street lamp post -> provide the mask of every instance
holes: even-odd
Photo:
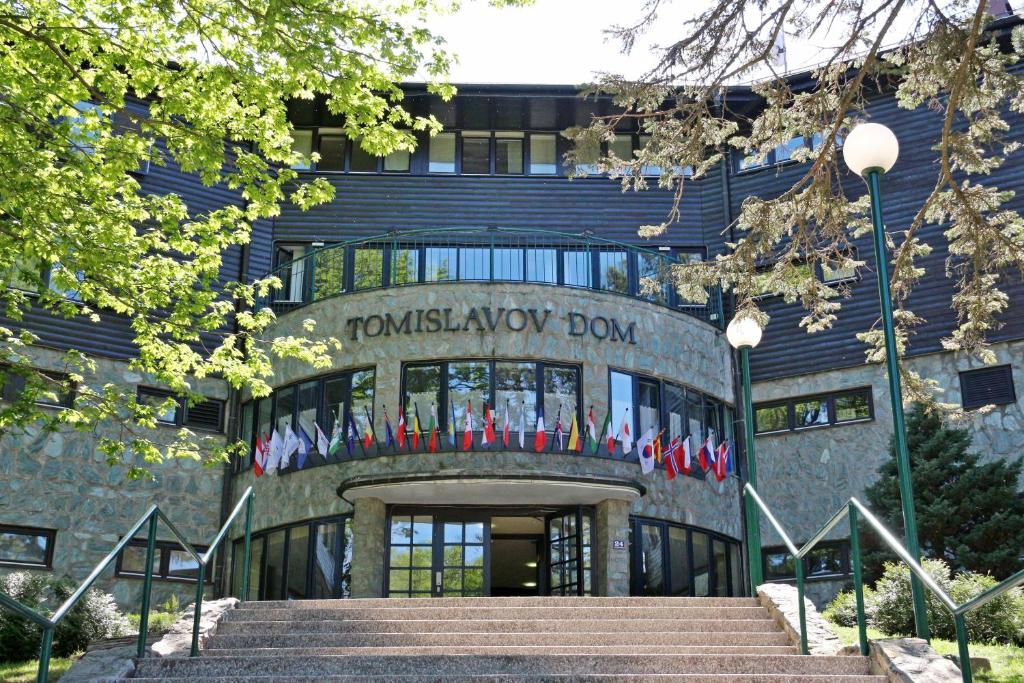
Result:
[[[897,138],[888,127],[874,123],[866,123],[855,126],[845,140],[843,147],[843,158],[853,172],[865,178],[869,188],[873,229],[873,243],[886,353],[886,358],[896,449],[897,467],[907,549],[911,556],[919,560],[920,554],[915,512],[909,453],[907,443],[899,367],[888,273],[888,260],[881,204],[881,178],[896,162],[899,150]],[[911,584],[917,637],[929,639],[929,632],[923,587],[919,579],[911,572]]]
[[[748,480],[753,488],[757,490],[757,472],[754,439],[754,427],[749,360],[749,351],[759,343],[762,335],[762,330],[756,321],[749,317],[736,317],[728,325],[726,335],[730,345],[739,351],[741,365],[744,425],[744,438],[746,447]],[[751,583],[751,594],[756,597],[757,586],[763,582],[763,572],[759,520],[759,515],[755,506],[744,500],[744,507],[747,529],[749,571]]]

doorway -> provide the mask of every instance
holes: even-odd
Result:
[[[421,508],[394,507],[389,516],[385,595],[392,597],[460,597],[493,596],[518,597],[546,595],[590,595],[592,582],[591,549],[591,510],[583,507],[563,508]]]

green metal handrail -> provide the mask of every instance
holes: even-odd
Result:
[[[162,520],[180,545],[199,565],[198,583],[193,625],[191,656],[198,655],[198,630],[205,579],[205,570],[217,548],[244,506],[246,511],[245,532],[245,552],[243,560],[242,600],[246,600],[250,558],[253,488],[249,487],[243,494],[235,508],[221,528],[205,553],[200,555],[157,505],[151,505],[114,547],[67,599],[48,617],[21,603],[0,590],[0,605],[17,613],[43,628],[37,679],[37,683],[47,683],[55,630],[60,621],[65,618],[92,585],[142,529],[147,524],[147,550],[137,646],[137,657],[144,658],[148,631],[150,600],[158,523]]]
[[[266,274],[277,277],[284,283],[281,291],[257,302],[258,307],[272,305],[283,310],[293,310],[313,302],[357,291],[442,282],[518,282],[594,289],[650,301],[705,321],[720,329],[724,325],[721,292],[717,287],[709,289],[706,303],[691,303],[680,299],[674,290],[666,289],[662,302],[642,295],[638,288],[639,277],[635,272],[641,253],[649,264],[653,264],[659,277],[678,260],[664,252],[602,238],[588,232],[576,233],[561,231],[498,227],[441,229],[433,228],[395,231],[333,243],[310,249],[300,257],[281,264]],[[488,258],[474,265],[489,264],[484,275],[463,277],[457,271],[437,280],[420,279],[418,273],[410,279],[408,271],[404,269],[402,277],[395,277],[399,269],[414,265],[418,271],[421,264],[417,261],[400,266],[394,256],[421,248],[432,248],[440,250],[475,249],[488,250]],[[561,278],[543,268],[546,276],[556,279],[528,279],[524,262],[516,266],[519,277],[507,278],[495,274],[495,261],[505,263],[510,250],[526,250],[531,248],[585,253],[587,257],[570,268],[566,262],[540,265],[552,265]],[[624,252],[638,257],[628,267],[626,291],[599,287],[597,264],[589,257],[598,252]],[[354,283],[356,262],[350,248],[354,251],[376,249],[381,251],[380,273],[374,273],[374,282]],[[295,299],[290,290],[295,282],[302,293]],[[675,298],[676,306],[668,305]]]
[[[852,497],[798,550],[752,486],[748,482],[744,488],[744,496],[756,505],[780,535],[788,551],[795,559],[799,610],[801,654],[808,654],[808,649],[804,595],[804,578],[803,560],[845,516],[849,519],[851,556],[853,560],[855,598],[857,608],[859,648],[863,655],[869,654],[862,579],[862,563],[858,525],[861,516],[882,540],[937,598],[954,618],[963,683],[971,683],[972,675],[965,615],[1001,595],[1024,583],[1024,570],[1019,571],[961,605],[957,605],[881,521],[856,498]],[[751,531],[748,527],[748,543]]]

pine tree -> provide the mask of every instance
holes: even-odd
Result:
[[[980,454],[971,450],[971,436],[968,430],[946,426],[938,412],[917,404],[906,416],[906,421],[919,538],[922,552],[927,557],[945,559],[954,570],[966,569],[1003,578],[1019,568],[1021,551],[1024,546],[1024,499],[1016,491],[1024,461],[995,460],[982,462]],[[871,508],[880,519],[901,536],[903,528],[894,445],[891,459],[879,468],[880,478],[864,492]],[[865,537],[865,577],[871,581],[881,575],[883,561],[894,558],[871,533]]]

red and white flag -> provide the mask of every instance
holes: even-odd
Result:
[[[628,455],[632,450],[633,446],[633,442],[629,424],[629,410],[627,407],[619,432],[619,441],[621,442],[622,446],[623,455]]]
[[[496,436],[494,428],[492,411],[486,401],[484,404],[484,421],[482,439],[482,446],[487,447],[492,443],[496,441]]]
[[[254,472],[256,477],[261,477],[264,473],[264,467],[266,455],[264,442],[261,435],[257,435],[255,446],[254,461]]]
[[[471,403],[467,401],[465,427],[463,439],[463,450],[469,450],[473,444],[473,423]]]
[[[539,406],[538,411],[534,448],[536,452],[542,452],[546,446],[547,439],[544,418],[543,406]]]
[[[406,428],[406,422],[404,412],[404,408],[400,408],[399,410],[397,426],[396,440],[399,447],[405,447],[407,439]]]
[[[502,440],[504,448],[508,448],[510,439],[510,424],[509,405],[506,401],[506,410],[504,414],[504,418],[502,434]]]

